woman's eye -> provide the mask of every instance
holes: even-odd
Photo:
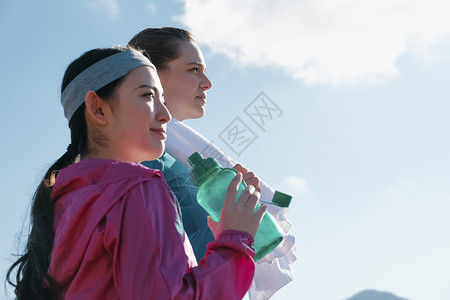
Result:
[[[145,96],[144,97],[152,99],[156,98],[155,97],[154,93],[147,93],[143,95]]]
[[[199,72],[199,68],[197,67],[193,68],[192,67],[191,71],[198,72]]]

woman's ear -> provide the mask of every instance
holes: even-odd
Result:
[[[103,100],[93,91],[88,91],[85,96],[86,113],[90,120],[94,123],[100,126],[104,126],[107,125],[109,119],[110,111],[109,105]]]

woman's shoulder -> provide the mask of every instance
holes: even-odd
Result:
[[[78,173],[86,175],[94,175],[98,176],[103,174],[105,175],[112,176],[118,174],[125,176],[129,173],[136,175],[149,175],[151,176],[160,174],[159,170],[151,169],[141,164],[132,162],[123,162],[115,160],[103,159],[85,159],[64,169],[72,173]]]
[[[74,189],[78,189],[84,186],[91,185],[106,184],[113,181],[115,182],[124,180],[136,182],[149,180],[155,178],[159,178],[163,177],[162,173],[158,170],[148,168],[138,163],[134,163],[122,162],[114,160],[98,159],[85,159],[59,171],[56,180],[53,193],[58,194],[58,190],[64,193]]]
[[[143,165],[151,169],[155,169],[160,170],[164,173],[166,171],[172,168],[175,163],[179,162],[172,156],[167,152],[164,152],[162,156],[159,158],[155,160],[142,162]]]

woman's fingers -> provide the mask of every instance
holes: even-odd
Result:
[[[246,173],[242,173],[244,174],[243,177],[244,182],[248,185],[253,185],[255,187],[259,187],[259,178],[252,172],[248,172]]]
[[[254,217],[258,220],[258,224],[262,222],[261,221],[267,209],[266,205],[262,204],[256,212],[255,211]]]
[[[259,191],[254,190],[254,191],[249,198],[246,204],[252,211],[254,211],[257,204],[259,200],[261,195]]]
[[[247,232],[253,236],[255,236],[265,210],[265,206],[255,211],[255,207],[256,207],[260,197],[260,192],[254,186],[250,185],[246,187],[235,202],[238,188],[244,176],[239,172],[232,180],[228,188],[219,222],[215,224],[210,220],[208,221],[210,228],[219,233],[225,230],[239,230]]]
[[[259,180],[257,176],[246,168],[245,167],[238,163],[233,168],[238,172],[242,173],[244,182],[248,185],[252,185],[256,188],[259,188]]]
[[[229,185],[224,202],[224,207],[227,206],[232,205],[235,201],[237,193],[237,191],[242,180],[242,173],[238,172],[234,178],[232,180]]]
[[[245,174],[249,171],[247,169],[240,164],[236,164],[233,168],[238,172],[243,173],[241,174]]]
[[[251,185],[249,185],[244,189],[239,197],[236,202],[236,206],[237,205],[245,206],[247,203],[249,199],[255,191],[255,187]]]

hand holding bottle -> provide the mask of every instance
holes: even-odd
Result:
[[[192,168],[190,176],[194,184],[198,187],[197,198],[198,202],[208,213],[211,217],[208,221],[208,225],[216,238],[220,232],[227,230],[239,230],[247,232],[253,236],[255,241],[254,246],[256,253],[254,259],[256,262],[271,251],[282,241],[283,237],[282,231],[279,227],[274,218],[269,214],[264,214],[266,208],[258,203],[260,196],[259,180],[256,176],[241,165],[236,165],[235,168],[222,168],[218,162],[211,157],[205,159],[197,152],[188,157],[188,161]],[[243,178],[247,183],[242,182]],[[241,171],[237,176],[238,170]]]
[[[246,168],[240,164],[238,163],[232,168],[239,172],[243,174],[243,179],[245,183],[247,186],[251,185],[255,187],[256,191],[261,192],[261,189],[259,185],[259,180],[257,176]]]
[[[237,230],[246,232],[255,237],[257,230],[266,210],[266,206],[262,205],[255,211],[256,206],[260,197],[260,192],[256,190],[254,186],[250,185],[247,186],[236,201],[235,201],[238,188],[243,178],[242,173],[238,173],[231,182],[228,187],[221,213],[219,222],[215,222],[212,218],[208,217],[208,225],[216,238],[222,231],[229,230]]]

